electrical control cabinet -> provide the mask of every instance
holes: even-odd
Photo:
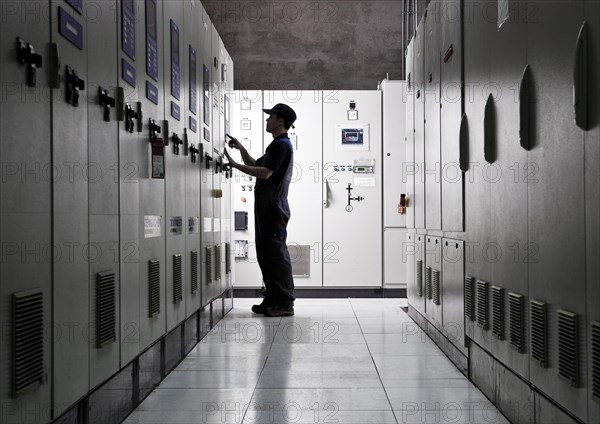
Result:
[[[415,220],[415,228],[420,229],[425,229],[425,203],[426,199],[425,186],[425,136],[426,132],[425,121],[425,30],[424,18],[417,28],[413,41],[414,49],[414,60],[413,64],[414,80],[414,92],[415,97],[414,104],[414,160],[415,164],[414,177],[414,194],[412,200],[412,204],[414,208]]]
[[[185,95],[187,91],[188,71],[183,65],[185,61],[184,56],[188,53],[184,47],[190,38],[184,25],[184,2],[163,2],[162,24],[163,28],[163,86],[165,149],[165,201],[166,257],[165,261],[166,281],[165,292],[166,296],[164,305],[168,332],[186,318],[185,301],[190,287],[186,285],[185,271],[190,265],[190,258],[186,250],[187,223],[186,206],[186,175],[185,170],[189,152],[189,141],[186,147],[185,121]]]
[[[416,88],[414,58],[414,53],[415,43],[414,38],[407,47],[406,52],[406,114],[405,137],[405,145],[406,147],[405,160],[402,164],[402,182],[405,183],[406,191],[405,206],[406,204],[406,228],[415,228],[415,209],[414,205],[416,165],[415,158],[415,109],[416,105],[415,100]]]
[[[584,165],[588,159],[584,156],[584,129],[577,103],[584,102],[588,90],[583,86],[585,77],[581,68],[586,65],[580,50],[586,45],[587,33],[584,27],[584,2],[579,0],[568,2],[549,2],[540,7],[537,24],[527,27],[527,60],[533,71],[533,96],[536,110],[529,123],[529,128],[534,130],[527,161],[536,167],[527,176],[536,180],[528,185],[528,222],[529,240],[535,250],[530,249],[529,280],[531,301],[546,302],[546,316],[541,322],[547,338],[546,350],[547,360],[535,361],[535,354],[531,359],[531,382],[581,420],[587,420],[587,365],[583,359],[587,348],[586,296],[585,287],[585,218]],[[531,337],[536,340],[540,333],[536,331]]]
[[[440,57],[441,79],[440,104],[441,155],[441,214],[442,230],[447,231],[464,231],[464,177],[461,167],[461,161],[466,155],[465,150],[467,123],[463,116],[464,110],[463,79],[463,49],[462,32],[463,18],[460,0],[443,0],[438,20],[441,30]],[[437,6],[439,12],[440,6]]]
[[[600,306],[596,299],[600,298],[600,287],[597,283],[600,279],[600,214],[596,213],[600,206],[600,81],[596,78],[588,78],[588,94],[587,103],[588,131],[584,133],[585,153],[585,199],[586,211],[585,215],[586,225],[586,293],[588,317],[587,323],[586,336],[591,342],[587,344],[587,366],[588,374],[592,369],[592,381],[588,388],[588,403],[589,411],[588,422],[600,422],[600,395],[599,388],[600,370],[598,366],[600,359],[600,351],[598,341],[600,337]],[[591,0],[587,0],[584,4],[585,19],[589,23],[587,35],[588,41],[586,49],[586,56],[588,60],[588,76],[600,75],[600,56],[593,46],[598,46],[600,42],[600,3]]]
[[[29,421],[34,424],[43,424],[51,420],[50,414],[28,414],[24,411],[39,411],[41,407],[51,405],[52,369],[52,337],[35,337],[28,333],[10,331],[17,316],[32,312],[16,306],[34,303],[34,313],[26,318],[38,334],[52,325],[52,241],[51,160],[52,156],[50,111],[51,103],[48,94],[50,79],[51,50],[48,41],[51,22],[47,19],[24,25],[21,16],[26,16],[26,10],[48,11],[48,1],[35,0],[28,2],[14,2],[11,9],[2,12],[3,19],[0,40],[3,59],[0,63],[0,82],[4,99],[0,104],[0,158],[2,162],[2,178],[0,182],[0,232],[2,239],[2,264],[0,268],[0,327],[4,329],[0,346],[0,373],[2,380],[0,387],[0,401],[3,406],[2,423]],[[29,348],[18,354],[15,346],[16,340],[26,340]],[[21,372],[13,373],[13,363],[26,366]],[[79,282],[85,286],[85,276]],[[32,117],[35,117],[36,124],[32,126]]]
[[[441,22],[442,2],[434,0],[428,4],[424,22],[424,77],[423,92],[425,112],[425,131],[424,135],[425,151],[425,161],[422,169],[425,183],[425,225],[428,230],[441,230],[442,226],[441,212],[442,208],[441,199],[442,174],[441,165],[441,130],[440,126],[441,112],[441,83],[440,68],[441,60],[440,55],[441,33],[442,29]]]
[[[126,364],[165,333],[166,327],[166,238],[169,224],[165,216],[165,156],[168,152],[165,142],[163,73],[153,65],[154,61],[163,60],[162,38],[162,3],[151,0],[139,0],[134,3],[135,21],[135,61],[122,47],[119,51],[119,85],[123,92],[124,120],[119,123],[119,162],[121,280],[129,283],[121,285],[121,364]],[[119,33],[123,44],[124,23],[129,26],[127,19],[121,19]],[[132,80],[127,71],[135,75],[135,88],[131,84]]]
[[[187,76],[183,81],[181,88],[182,94],[185,101],[182,105],[182,121],[184,141],[183,147],[185,166],[185,214],[184,218],[185,246],[184,270],[185,280],[183,291],[186,304],[186,317],[198,310],[201,305],[202,274],[201,227],[200,193],[201,171],[203,164],[203,159],[200,154],[201,144],[201,108],[200,97],[202,93],[201,76],[202,62],[200,56],[200,35],[201,27],[197,24],[202,21],[202,8],[199,2],[183,2],[183,27],[186,35],[182,42],[182,68]]]
[[[89,387],[89,344],[84,334],[82,323],[87,323],[89,318],[88,300],[90,296],[89,289],[89,269],[84,247],[89,245],[89,188],[84,169],[89,162],[88,149],[88,97],[95,95],[89,92],[91,86],[87,71],[88,23],[81,13],[63,1],[53,0],[50,4],[51,28],[50,35],[52,46],[56,53],[59,65],[50,74],[54,79],[52,87],[52,160],[68,178],[55,179],[52,186],[53,244],[60,247],[61,253],[53,257],[53,290],[52,297],[55,303],[53,310],[53,326],[67,333],[72,332],[73,337],[55,337],[53,341],[53,400],[61,414],[67,406],[75,402],[87,392]],[[87,6],[87,1],[82,1],[82,7]]]
[[[232,208],[237,212],[247,212],[247,230],[234,230],[233,235],[234,248],[237,253],[234,264],[236,276],[235,287],[262,287],[262,275],[257,260],[255,244],[254,207],[254,190],[256,179],[234,169],[232,178],[233,188]],[[262,91],[249,91],[235,91],[231,97],[232,117],[232,122],[230,135],[238,139],[247,150],[250,156],[256,159],[263,155],[263,136],[265,115],[262,110],[264,104]],[[240,155],[236,150],[228,149],[235,161],[241,161]],[[295,215],[289,224],[292,225]]]
[[[119,269],[119,181],[115,177],[115,165],[119,163],[119,126],[117,104],[118,91],[117,30],[117,23],[111,12],[117,5],[117,1],[106,1],[96,5],[102,13],[98,13],[98,19],[88,24],[86,35],[88,39],[88,52],[103,51],[110,54],[105,55],[87,54],[88,106],[88,156],[89,170],[88,174],[89,240],[89,343],[89,384],[87,389],[91,390],[117,372],[120,368],[119,299],[120,276]]]
[[[323,132],[324,136],[323,155],[323,276],[324,286],[382,286],[382,269],[381,265],[382,249],[382,219],[380,211],[382,202],[381,139],[382,135],[381,114],[382,92],[324,91],[323,96]],[[348,110],[354,109],[358,111],[359,121],[348,121]]]
[[[202,20],[199,24],[200,48],[201,95],[200,93],[202,131],[200,135],[202,147],[201,154],[201,236],[202,246],[201,250],[202,264],[202,306],[207,305],[212,298],[214,281],[214,267],[213,204],[213,190],[214,158],[212,138],[213,124],[211,76],[212,64],[212,24],[205,9],[202,6]]]

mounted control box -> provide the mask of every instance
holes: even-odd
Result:
[[[353,173],[358,174],[375,174],[375,159],[358,159],[354,161],[354,165],[352,169]]]

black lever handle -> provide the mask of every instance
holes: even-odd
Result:
[[[19,37],[17,37],[17,59],[19,63],[27,65],[27,85],[31,87],[36,87],[36,69],[42,67],[42,56],[36,53],[34,47],[31,43],[27,43]]]
[[[79,107],[79,91],[84,90],[85,88],[85,81],[78,76],[78,72],[66,65],[66,101],[75,107]]]
[[[140,114],[136,111],[134,109],[131,105],[127,104],[125,108],[125,121],[126,131],[133,133],[134,131],[135,126],[134,119],[140,119]]]
[[[196,163],[196,156],[199,152],[199,149],[196,148],[194,144],[191,144],[189,148],[190,156],[191,154],[191,159],[192,163]]]
[[[98,88],[99,98],[99,104],[104,106],[104,121],[110,122],[110,107],[114,108],[116,103],[115,98],[109,96],[109,92],[101,87]]]
[[[183,140],[175,133],[173,133],[172,138],[174,150],[174,154],[179,155],[179,146],[183,144]]]

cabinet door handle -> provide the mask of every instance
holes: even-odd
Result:
[[[486,102],[484,114],[484,159],[490,164],[495,162],[496,156],[496,146],[495,139],[496,135],[495,112],[495,103],[492,94],[490,94]]]
[[[575,123],[580,128],[584,130],[588,130],[587,113],[587,29],[586,31],[587,23],[585,20],[580,29],[576,43],[573,82],[573,102]]]
[[[328,188],[328,180],[326,179],[324,179],[323,186],[323,206],[324,208],[328,208],[329,207]]]
[[[532,84],[531,83],[531,73],[530,66],[526,65],[521,77],[521,80],[519,90],[519,141],[522,148],[528,151],[531,149],[530,129],[531,99],[532,92],[531,91]]]
[[[467,172],[469,167],[468,149],[469,145],[468,128],[468,123],[467,114],[463,113],[461,120],[459,134],[459,162],[460,168],[462,172]]]

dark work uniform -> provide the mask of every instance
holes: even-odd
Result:
[[[293,148],[287,134],[282,134],[273,140],[266,150],[265,155],[256,160],[257,166],[266,167],[274,172],[269,179],[257,179],[255,190],[255,226],[257,259],[263,276],[265,303],[270,306],[275,305],[287,308],[292,306],[295,299],[293,293],[294,286],[291,262],[286,242],[287,234],[286,227],[291,215],[287,198],[293,169]]]

